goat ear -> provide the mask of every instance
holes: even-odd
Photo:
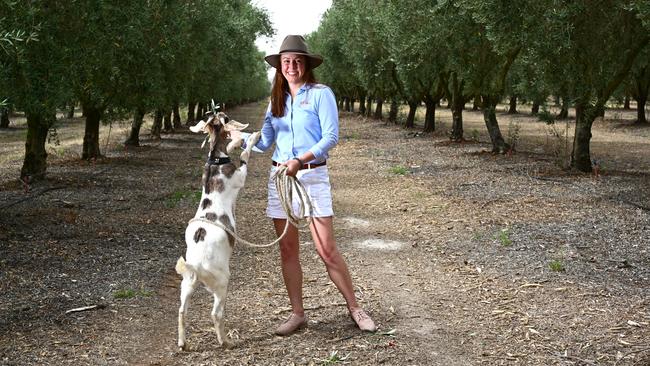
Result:
[[[245,124],[238,122],[234,120],[230,120],[225,126],[226,131],[230,132],[231,131],[241,131],[245,129],[249,126],[249,124]]]
[[[199,122],[194,126],[190,127],[190,131],[197,133],[201,132],[208,133],[209,131],[206,127],[211,123],[214,118],[212,115],[207,121],[207,122],[202,120]]]
[[[192,132],[197,133],[204,132],[205,128],[207,125],[207,123],[203,120],[199,122],[194,126],[192,126],[189,128]]]

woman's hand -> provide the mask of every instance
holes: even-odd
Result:
[[[296,159],[291,159],[282,164],[288,167],[287,168],[286,174],[289,176],[293,176],[295,177],[297,173],[302,167],[301,163]]]

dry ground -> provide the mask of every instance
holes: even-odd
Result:
[[[353,325],[306,234],[301,252],[305,274],[305,299],[311,320],[307,329],[284,339],[271,332],[289,310],[279,270],[277,248],[259,250],[239,245],[231,263],[232,275],[225,322],[237,346],[228,350],[219,348],[209,320],[210,298],[204,289],[193,296],[188,338],[193,350],[179,353],[175,347],[179,278],[172,270],[177,257],[184,254],[183,229],[195,211],[205,151],[200,150],[201,137],[182,130],[153,142],[143,128],[143,147],[123,150],[125,122],[102,130],[102,148],[107,157],[94,162],[79,162],[81,120],[62,120],[57,129],[60,146],[50,145],[48,180],[32,187],[28,194],[17,180],[26,130],[20,120],[9,130],[0,131],[0,364],[147,365],[306,365],[310,364],[395,365],[650,365],[650,128],[632,126],[633,111],[611,111],[595,125],[592,152],[600,167],[599,176],[569,173],[559,168],[565,163],[565,121],[558,122],[555,137],[545,124],[525,115],[498,115],[504,134],[517,143],[517,151],[509,156],[492,156],[479,113],[465,112],[465,131],[477,141],[450,145],[445,138],[451,119],[447,109],[439,109],[437,133],[423,134],[348,114],[342,114],[340,143],[329,160],[335,199],[335,226],[339,246],[350,266],[358,297],[381,327],[376,334],[361,334]],[[238,232],[245,238],[265,244],[273,239],[270,223],[264,216],[269,154],[252,157],[247,186],[240,194],[237,212]],[[258,126],[264,104],[252,104],[228,112],[236,119]],[[94,305],[93,310],[65,313],[70,309]]]

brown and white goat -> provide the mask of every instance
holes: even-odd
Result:
[[[241,144],[241,140],[232,142],[226,146],[229,131],[242,130],[248,126],[229,119],[225,113],[210,114],[207,119],[190,128],[194,133],[207,132],[210,148],[202,179],[202,196],[197,212],[186,228],[185,239],[187,246],[185,259],[179,258],[176,265],[176,271],[182,276],[179,313],[178,318],[178,345],[181,350],[186,348],[185,318],[191,295],[201,282],[213,294],[214,302],[211,314],[220,345],[231,344],[226,338],[223,320],[226,295],[230,275],[229,263],[235,240],[223,227],[235,232],[234,208],[239,190],[244,186],[247,173],[247,164],[252,148],[259,139],[260,133],[256,132],[249,137],[246,149],[240,154],[240,165],[238,169],[227,154],[236,146]]]

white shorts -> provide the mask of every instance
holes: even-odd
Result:
[[[313,211],[312,217],[328,217],[333,216],[331,188],[327,164],[311,169],[305,169],[298,171],[296,176],[303,185],[311,201]],[[287,216],[279,200],[274,180],[271,177],[277,168],[273,166],[269,174],[268,193],[268,203],[266,213],[269,218],[286,219]],[[296,215],[300,212],[298,199],[296,192],[293,195],[293,211]],[[309,216],[309,209],[306,208],[305,216]]]

